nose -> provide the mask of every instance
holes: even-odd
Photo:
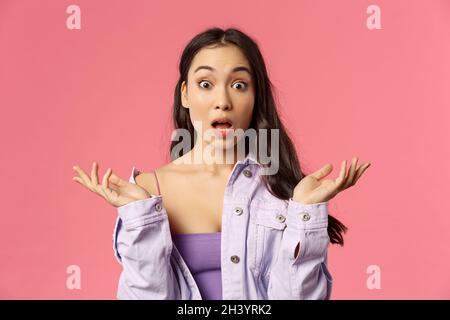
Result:
[[[222,104],[218,105],[214,108],[217,109],[222,109],[223,111],[227,111],[231,109],[229,105],[230,104]]]
[[[216,104],[215,109],[221,109],[225,111],[226,110],[231,110],[230,98],[228,95],[227,89],[225,88],[224,88],[217,93],[218,94],[218,98]]]

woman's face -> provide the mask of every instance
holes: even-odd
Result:
[[[183,82],[181,87],[182,103],[184,107],[189,109],[191,120],[197,133],[202,135],[203,142],[207,144],[220,142],[220,146],[228,148],[230,144],[230,133],[237,129],[248,130],[252,117],[255,96],[253,79],[249,63],[238,47],[234,45],[227,45],[218,47],[206,47],[199,50],[192,62],[188,74],[188,83]],[[213,134],[213,138],[204,135],[206,130]],[[219,118],[223,118],[221,122],[229,122],[220,124],[214,121]],[[231,145],[235,144],[234,139],[231,139]]]

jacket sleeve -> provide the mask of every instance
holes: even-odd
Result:
[[[291,198],[288,203],[286,222],[286,227],[284,231],[278,255],[270,272],[268,287],[268,299],[303,300],[321,299],[326,300],[330,299],[332,287],[332,278],[327,267],[327,251],[330,240],[327,229],[328,227],[328,202],[323,202],[305,205],[295,201]],[[294,256],[297,244],[301,244],[297,257]]]
[[[153,196],[146,199],[134,201],[125,205],[118,207],[118,215],[113,236],[114,250],[116,258],[123,268],[119,280],[117,295],[117,299],[139,299],[172,300],[180,298],[180,292],[177,280],[170,262],[172,244],[167,213],[162,205],[162,196]],[[132,176],[129,180],[135,182]]]

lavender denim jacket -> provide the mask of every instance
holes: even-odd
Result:
[[[291,199],[282,200],[271,195],[259,177],[263,166],[251,157],[248,156],[235,164],[226,186],[222,216],[221,257],[223,300],[314,299],[330,299],[333,279],[327,267],[327,251],[330,240],[327,230],[328,222],[328,202],[304,205]],[[116,258],[123,268],[119,280],[117,294],[117,299],[202,300],[198,287],[189,269],[172,240],[167,213],[161,196],[152,195],[151,198],[135,201],[117,208],[118,215],[113,235],[113,247]],[[134,177],[141,172],[133,166],[129,182],[136,183]],[[294,259],[295,248],[300,241],[300,254]]]

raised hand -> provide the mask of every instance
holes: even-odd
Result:
[[[356,184],[356,183],[361,176],[370,165],[370,163],[366,163],[357,167],[358,157],[354,157],[348,171],[347,170],[347,161],[345,160],[342,162],[340,174],[335,180],[331,179],[322,179],[331,173],[333,167],[331,164],[327,164],[315,172],[303,178],[294,189],[293,196],[293,200],[305,204],[310,204],[327,201],[333,198],[340,192]]]
[[[93,162],[90,178],[79,166],[74,165],[73,170],[77,172],[79,176],[73,177],[73,180],[85,187],[89,190],[99,195],[109,203],[116,207],[124,205],[137,200],[143,200],[152,196],[144,189],[138,185],[127,181],[114,174],[111,168],[108,168],[102,179],[101,184],[99,184],[98,175],[98,163]]]

